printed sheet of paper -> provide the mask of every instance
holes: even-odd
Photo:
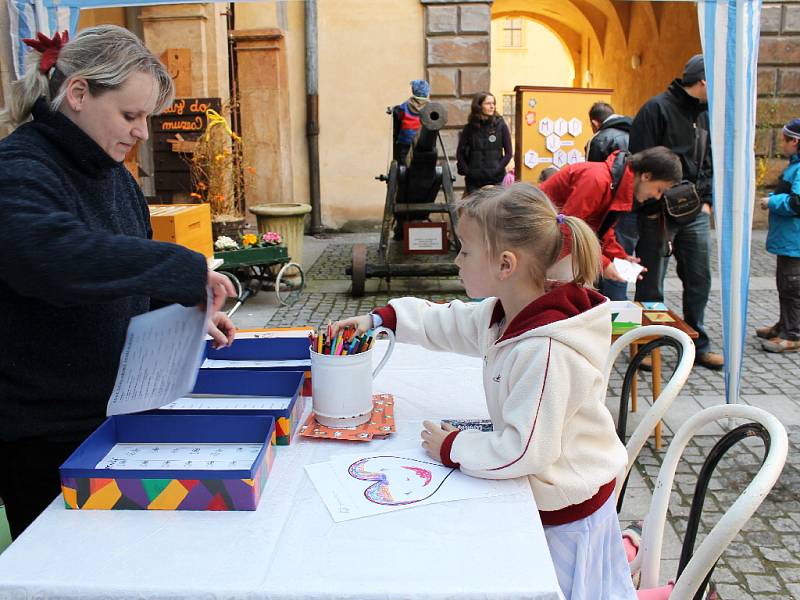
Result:
[[[288,369],[295,368],[302,370],[309,370],[311,363],[310,359],[282,360],[227,360],[205,359],[200,368],[207,369],[246,368]]]
[[[107,406],[107,415],[129,414],[157,408],[189,393],[194,385],[203,352],[208,314],[195,307],[184,307],[176,304],[134,317],[129,324],[117,374],[116,382]]]
[[[160,408],[163,410],[216,410],[220,409],[229,410],[283,410],[288,409],[292,399],[291,397],[249,396],[213,396],[194,395],[183,397]]]
[[[96,469],[135,470],[166,470],[170,469],[191,470],[227,470],[250,469],[261,449],[262,444],[174,444],[136,443],[118,443],[96,464]]]
[[[306,470],[335,522],[375,515],[433,503],[510,494],[516,493],[529,484],[524,478],[509,480],[489,480],[470,477],[458,470],[446,467],[430,459],[420,447],[408,450],[382,453],[335,456],[330,462],[307,465]]]
[[[629,283],[636,283],[638,277],[644,267],[641,265],[624,259],[614,258],[613,263],[620,275]]]

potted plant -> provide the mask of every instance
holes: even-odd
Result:
[[[190,194],[193,199],[210,204],[213,238],[217,239],[221,236],[239,240],[245,221],[243,208],[244,200],[245,178],[255,175],[255,169],[244,164],[244,143],[241,137],[232,131],[226,120],[212,108],[206,112],[208,123],[205,131],[194,145],[190,166],[191,178],[194,191]]]
[[[276,232],[271,231],[258,235],[250,233],[239,236],[238,241],[229,236],[218,236],[215,242],[215,258],[222,259],[224,262],[221,268],[234,268],[255,265],[265,265],[284,262],[288,261],[288,250],[282,243],[282,236]]]

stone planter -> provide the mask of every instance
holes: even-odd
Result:
[[[261,234],[271,231],[279,233],[282,237],[283,243],[287,248],[292,261],[302,265],[303,249],[304,217],[311,211],[311,206],[307,204],[285,203],[274,203],[272,204],[260,204],[249,207],[250,212],[256,215],[258,229]]]

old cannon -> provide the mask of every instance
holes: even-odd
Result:
[[[458,269],[453,262],[421,262],[391,263],[389,257],[390,238],[394,227],[408,221],[424,219],[431,213],[446,213],[449,217],[454,243],[459,245],[455,230],[457,219],[454,202],[453,185],[455,181],[440,131],[447,124],[447,113],[444,106],[436,102],[430,102],[420,112],[421,127],[413,143],[405,164],[399,164],[397,160],[391,161],[388,172],[375,178],[386,182],[387,186],[378,252],[378,264],[367,264],[367,248],[365,244],[357,244],[353,246],[351,266],[345,271],[351,276],[353,296],[363,296],[366,278],[382,278],[390,281],[391,277],[444,276],[457,275]],[[439,192],[443,194],[444,202],[436,202]],[[444,160],[439,164],[439,146]]]

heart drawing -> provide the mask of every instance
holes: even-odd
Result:
[[[351,464],[347,473],[355,479],[375,482],[364,491],[365,498],[371,502],[382,505],[395,506],[417,503],[433,496],[455,469],[444,466],[438,463],[393,456],[377,456],[361,459]]]

